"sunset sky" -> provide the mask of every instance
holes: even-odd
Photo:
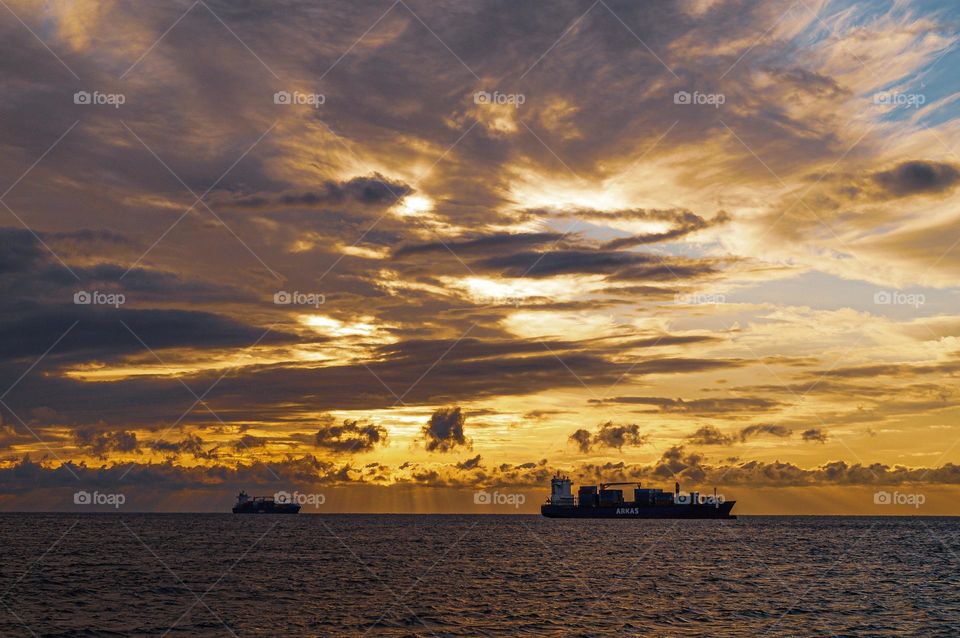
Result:
[[[718,489],[739,502],[734,513],[960,514],[960,74],[960,14],[952,1],[673,1],[327,2],[4,0],[0,13],[0,218],[0,510],[73,510],[76,490],[125,493],[127,510],[228,510],[238,489],[265,495],[280,489],[325,494],[323,511],[514,512],[473,503],[476,489],[527,495],[522,512],[535,512],[556,469],[581,482],[636,480],[663,488]],[[874,504],[879,489],[926,495],[923,508]]]

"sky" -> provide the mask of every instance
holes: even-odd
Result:
[[[670,2],[565,1],[155,2],[5,0],[0,11],[0,294],[0,510],[97,510],[75,494],[121,495],[128,511],[227,511],[237,491],[314,496],[305,512],[536,512],[558,470],[579,484],[626,480],[669,489],[720,490],[740,514],[960,514],[960,224],[958,11],[952,2],[881,2],[693,0]]]

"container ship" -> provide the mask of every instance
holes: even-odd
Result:
[[[638,483],[604,483],[580,487],[575,498],[572,493],[572,483],[570,479],[559,474],[551,480],[551,496],[541,507],[541,515],[551,518],[629,518],[652,519],[736,519],[730,513],[736,501],[728,501],[714,491],[713,495],[705,495],[698,492],[681,493],[678,481],[672,494],[659,489],[644,488]],[[621,485],[634,485],[634,501],[624,501],[623,489],[609,489]]]
[[[241,491],[237,498],[237,502],[232,509],[232,513],[264,513],[287,514],[296,514],[301,510],[301,505],[294,503],[278,503],[274,497],[252,497]]]

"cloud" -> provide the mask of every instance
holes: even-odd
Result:
[[[569,436],[569,440],[577,445],[579,449],[582,453],[586,453],[590,451],[591,437],[591,433],[585,429],[578,429]]]
[[[574,274],[597,274],[620,280],[672,281],[678,279],[694,279],[708,276],[717,272],[717,264],[711,260],[697,260],[626,251],[581,248],[556,250],[540,252],[527,251],[486,258],[476,263],[483,268],[502,271],[505,276],[540,278]]]
[[[378,445],[386,445],[388,434],[386,428],[372,423],[361,422],[357,420],[345,419],[341,425],[324,425],[314,434],[314,444],[318,447],[341,453],[358,453],[371,451]]]
[[[469,254],[475,252],[485,252],[502,249],[512,249],[519,246],[526,246],[556,243],[564,238],[564,234],[557,233],[539,232],[540,233],[501,233],[470,238],[450,238],[445,241],[440,241],[402,246],[393,252],[393,258],[400,259],[409,256],[428,253],[452,251],[457,254]]]
[[[188,434],[184,439],[177,441],[155,440],[147,443],[147,447],[151,450],[174,458],[182,454],[188,454],[195,458],[202,459],[211,459],[216,458],[216,449],[205,450],[205,441],[199,436],[195,434]]]
[[[224,200],[223,204],[230,207],[255,209],[280,208],[314,208],[340,205],[350,201],[368,205],[379,204],[391,204],[414,192],[413,188],[399,181],[389,179],[378,173],[369,176],[352,178],[344,182],[326,180],[315,190],[292,193],[256,195]]]
[[[745,413],[767,412],[775,409],[782,405],[780,402],[768,399],[758,398],[728,398],[687,400],[658,397],[632,396],[622,396],[606,400],[607,403],[652,405],[658,407],[660,412],[693,414],[706,416]]]
[[[828,434],[821,429],[817,428],[804,430],[801,435],[803,441],[807,441],[825,443],[828,438]]]
[[[731,436],[724,434],[715,427],[707,425],[701,427],[696,431],[687,437],[687,440],[696,445],[731,445],[736,441],[736,437]]]
[[[438,408],[432,415],[429,421],[422,429],[423,440],[427,451],[449,452],[457,447],[471,448],[472,443],[464,434],[465,417],[462,412],[460,407]]]
[[[730,219],[726,212],[720,212],[713,219],[708,220],[687,210],[681,209],[660,210],[656,209],[638,209],[607,211],[586,211],[581,209],[572,213],[574,216],[590,220],[604,222],[663,222],[673,226],[665,231],[638,234],[606,241],[600,246],[605,250],[614,250],[675,240],[712,227],[728,222]]]
[[[564,410],[540,409],[542,410],[532,410],[527,412],[523,415],[523,419],[528,420],[543,420],[553,415],[568,413]]]
[[[77,446],[89,450],[91,454],[101,459],[107,459],[111,453],[141,453],[136,433],[127,431],[97,431],[91,428],[83,428],[75,431],[74,435]]]
[[[588,430],[582,429],[577,430],[569,436],[569,440],[577,445],[580,452],[585,453],[598,448],[610,448],[620,450],[625,446],[634,447],[648,444],[649,435],[640,434],[638,424],[631,424],[617,425],[609,421],[599,425],[596,431],[591,434]]]
[[[161,463],[120,462],[96,467],[70,462],[57,466],[31,460],[29,455],[0,467],[0,481],[9,493],[23,493],[50,488],[68,488],[123,485],[125,489],[146,487],[170,491],[205,489],[241,485],[273,488],[294,485],[348,485],[370,481],[370,467],[355,468],[348,464],[339,465],[308,455],[271,462],[268,467],[261,461],[231,465],[179,465],[169,461]],[[729,461],[711,463],[699,453],[674,445],[652,464],[633,464],[624,462],[582,463],[562,469],[578,484],[616,481],[643,482],[677,481],[702,485],[762,487],[822,486],[829,485],[960,485],[960,466],[950,463],[937,467],[910,467],[877,463],[866,465],[833,460],[807,468],[779,461]],[[503,463],[481,470],[468,466],[470,458],[466,464],[451,464],[430,469],[408,462],[394,468],[378,463],[375,474],[385,475],[399,485],[407,483],[466,488],[510,486],[546,490],[556,465],[545,459],[533,462]]]
[[[480,467],[481,457],[479,454],[474,457],[466,460],[462,462],[456,464],[456,468],[463,470],[472,470]]]
[[[706,476],[706,470],[700,465],[704,457],[696,452],[686,452],[683,445],[675,445],[664,452],[659,462],[655,464],[650,473],[654,476],[662,478],[674,478],[678,479],[682,476],[696,482],[702,482]]]
[[[270,437],[262,437],[249,434],[244,434],[234,442],[233,446],[234,450],[241,452],[252,449],[261,448],[266,448],[271,441]]]
[[[747,426],[740,430],[739,435],[741,442],[744,442],[751,438],[761,435],[769,435],[782,438],[788,437],[792,435],[792,430],[784,426],[780,425],[759,424]]]
[[[905,197],[915,195],[927,195],[943,193],[954,188],[960,180],[960,173],[956,166],[947,163],[921,160],[904,161],[889,170],[877,172],[872,175],[873,181],[888,195],[894,197]]]

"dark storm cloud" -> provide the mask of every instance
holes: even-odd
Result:
[[[688,441],[695,445],[731,445],[736,441],[736,437],[725,434],[715,427],[707,425],[703,426],[687,437]]]
[[[313,208],[341,205],[349,201],[367,205],[390,205],[414,192],[413,188],[399,181],[389,179],[375,172],[372,176],[356,177],[344,182],[325,181],[313,190],[294,193],[270,194],[261,194],[222,200],[218,203],[226,207],[257,209],[264,209],[274,207]]]
[[[913,195],[938,194],[953,189],[960,180],[960,172],[955,165],[939,162],[919,160],[913,160],[901,163],[889,170],[876,173],[871,177],[876,184],[882,188],[884,192],[893,197],[904,197]]]
[[[814,428],[812,429],[808,429],[802,432],[801,436],[803,441],[825,443],[828,438],[828,434],[819,428]]]
[[[209,348],[250,346],[263,336],[261,343],[294,343],[298,337],[287,333],[273,332],[264,336],[266,328],[246,325],[226,317],[203,312],[183,310],[138,310],[123,308],[99,308],[72,304],[46,308],[39,311],[25,312],[14,318],[0,319],[0,359],[17,359],[25,357],[38,357],[54,344],[59,336],[66,334],[51,353],[52,361],[89,359],[112,360],[122,355],[141,354],[148,351],[137,337],[154,350],[179,347]],[[75,322],[75,327],[67,332]]]
[[[299,341],[299,337],[276,329],[264,336],[266,329],[246,324],[231,317],[201,310],[136,307],[152,303],[193,302],[252,301],[252,296],[229,286],[208,284],[200,280],[183,278],[177,273],[136,268],[130,269],[110,262],[71,268],[80,280],[71,275],[40,242],[54,239],[55,234],[42,233],[39,239],[27,231],[9,228],[0,228],[0,285],[0,295],[18,302],[0,307],[0,361],[41,356],[61,335],[65,335],[50,354],[49,363],[96,358],[100,361],[109,361],[121,356],[147,351],[137,338],[155,350],[177,347],[219,348],[249,346],[262,336],[264,344]],[[75,296],[81,292],[124,295],[124,303],[111,305],[77,304]],[[82,232],[69,234],[71,240],[102,239],[102,233]],[[104,237],[119,244],[123,241],[108,232]]]
[[[815,185],[822,182],[824,187],[818,195],[817,204],[825,209],[838,212],[856,203],[872,204],[916,196],[947,196],[960,184],[960,171],[957,164],[928,160],[907,160],[883,170],[848,173],[844,172],[808,175],[807,180]],[[886,221],[893,221],[895,208],[888,207],[863,220],[875,226]]]
[[[378,445],[386,445],[388,434],[386,428],[375,424],[356,420],[345,419],[341,425],[328,424],[321,426],[315,434],[313,441],[315,446],[321,448],[341,453],[356,453],[367,452],[373,449]]]
[[[219,379],[221,372],[212,371],[193,374],[185,381],[198,392],[217,383],[205,401],[223,420],[249,421],[282,419],[296,406],[309,410],[364,409],[391,408],[398,400],[380,381],[401,394],[406,404],[434,404],[484,396],[517,395],[549,388],[577,386],[581,383],[541,346],[533,355],[526,342],[515,342],[516,350],[493,343],[489,352],[479,343],[461,353],[455,339],[413,343],[409,348],[396,344],[383,347],[382,357],[364,365],[359,363],[317,367],[306,365],[269,365],[248,367]],[[177,380],[169,378],[134,377],[122,380],[90,384],[69,378],[27,374],[7,400],[18,413],[46,406],[64,415],[65,422],[94,422],[101,420],[147,424],[177,417],[195,401]],[[601,356],[570,349],[563,358],[584,382],[612,384],[624,373],[631,373],[628,363],[614,363]],[[215,417],[199,408],[186,417],[189,423],[215,422]],[[23,364],[0,369],[10,384],[23,373]],[[684,371],[683,362],[655,363],[659,366]],[[429,376],[416,385],[412,382],[433,366]],[[147,356],[142,347],[137,352]]]
[[[465,435],[464,431],[465,419],[460,407],[438,408],[433,414],[428,422],[422,429],[423,440],[427,451],[448,452],[458,447],[470,448],[472,443]]]
[[[578,449],[583,453],[586,453],[590,451],[591,438],[591,434],[588,430],[582,429],[578,429],[569,436],[569,440],[577,445]]]
[[[569,274],[602,274],[614,279],[664,281],[704,277],[717,272],[716,264],[706,260],[694,260],[623,251],[603,250],[571,249],[545,252],[529,251],[491,257],[477,262],[479,266],[489,269],[502,271],[503,276],[520,277],[524,276],[538,278]]]
[[[232,285],[210,283],[175,272],[119,264],[108,260],[120,257],[102,249],[104,243],[114,246],[126,246],[132,243],[126,237],[110,231],[42,232],[36,234],[20,228],[0,227],[0,289],[6,297],[24,298],[37,306],[44,303],[54,306],[65,300],[72,300],[73,294],[80,290],[124,293],[133,301],[218,301],[249,302],[256,297]],[[68,269],[59,260],[64,256],[83,257],[84,265],[75,264]],[[98,262],[90,263],[91,255],[95,255]]]
[[[599,250],[608,251],[677,239],[692,233],[728,221],[726,214],[722,213],[712,220],[707,220],[686,210],[672,210],[638,209],[607,211],[580,209],[553,211],[546,209],[532,209],[523,212],[531,217],[548,216],[575,217],[581,219],[597,221],[645,221],[666,222],[674,226],[670,230],[609,240],[599,245]],[[469,255],[473,253],[501,253],[513,250],[548,244],[558,248],[564,239],[576,239],[566,234],[550,232],[534,233],[499,233],[474,237],[453,237],[440,241],[402,246],[393,253],[394,258],[399,259],[419,254],[452,252],[458,255]],[[480,264],[486,266],[499,263],[489,261],[495,257],[489,257]]]
[[[147,447],[151,450],[172,457],[177,457],[181,455],[186,454],[199,459],[205,458],[210,459],[216,458],[216,448],[206,449],[204,440],[199,436],[195,434],[188,434],[185,438],[175,441],[169,441],[161,439],[148,442]]]
[[[678,480],[682,477],[697,482],[703,481],[706,476],[706,471],[701,464],[705,457],[696,452],[687,452],[683,446],[673,446],[664,452],[660,460],[652,468],[652,475],[661,478],[670,478]]]
[[[612,422],[607,422],[599,425],[596,430],[592,433],[584,429],[578,429],[569,436],[569,440],[577,445],[580,452],[587,453],[595,449],[608,448],[620,450],[625,446],[632,447],[642,446],[648,443],[649,435],[641,434],[637,424],[625,424],[619,425]]]
[[[92,455],[105,460],[114,452],[123,453],[140,452],[137,436],[135,432],[123,431],[99,431],[89,428],[82,428],[75,431],[75,442],[78,447],[87,449]]]
[[[610,385],[622,379],[654,374],[681,374],[740,367],[746,361],[673,357],[632,361],[613,343],[600,347],[594,342],[500,340],[496,341],[442,339],[409,341],[382,346],[368,363],[316,364],[275,364],[243,367],[221,378],[220,371],[201,371],[183,379],[196,392],[213,387],[205,402],[222,420],[244,422],[274,422],[286,419],[292,409],[315,411],[389,408],[397,405],[398,394],[407,405],[449,404],[481,397],[514,396],[588,384]],[[49,408],[64,416],[61,423],[95,423],[100,420],[118,425],[171,422],[193,405],[195,398],[175,379],[167,377],[133,377],[121,380],[87,383],[74,379],[34,373],[23,378],[7,401],[18,414],[38,408]],[[54,354],[63,344],[74,360],[93,355],[78,345],[65,345],[70,335],[43,361],[42,369],[55,365]],[[205,409],[197,408],[184,417],[186,424],[216,423],[217,418]],[[0,379],[16,380],[23,372],[23,364],[0,366]],[[128,351],[151,356],[119,325],[130,341]],[[429,370],[429,375],[418,383],[412,382]],[[119,350],[115,344],[107,353]],[[256,337],[240,346],[249,346]]]
[[[833,78],[802,68],[797,67],[786,69],[770,68],[766,70],[774,75],[782,82],[786,83],[798,92],[830,99],[842,97],[850,91],[843,87]]]
[[[745,442],[751,438],[762,435],[768,435],[783,438],[789,437],[793,434],[791,429],[781,425],[761,424],[746,426],[740,430],[739,435],[741,442]]]

